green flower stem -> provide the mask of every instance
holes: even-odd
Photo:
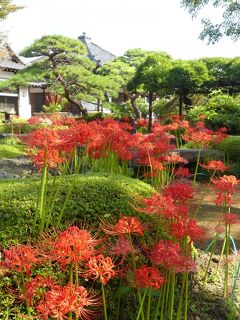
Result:
[[[186,278],[185,280],[186,276],[186,271],[183,276],[182,283],[181,292],[179,301],[178,305],[177,314],[176,320],[180,320],[181,318],[182,312],[182,308],[183,298],[185,286]]]
[[[143,305],[145,300],[146,294],[148,290],[148,288],[145,288],[143,297],[141,301],[139,309],[136,320],[139,320],[140,316],[142,317],[143,311]],[[143,318],[144,320],[144,317]]]
[[[161,320],[165,319],[163,318],[164,314],[164,309],[165,301],[166,293],[167,283],[165,283],[163,289],[162,300],[161,307],[161,311],[160,320]],[[157,320],[156,316],[155,314],[155,317]],[[167,280],[167,275],[166,278]]]
[[[195,169],[193,181],[193,185],[195,185],[196,181],[196,178],[198,170],[200,160],[201,150],[201,148],[198,152],[197,161]]]
[[[211,183],[211,181],[214,176],[216,172],[217,171],[213,171],[213,173],[210,178],[208,183],[205,187],[205,191],[203,193],[199,203],[196,210],[195,211],[193,215],[194,220],[196,218],[199,211],[201,207],[201,205],[205,197],[208,192],[208,188]]]
[[[147,315],[147,320],[150,320],[151,304],[151,287],[149,287],[148,290],[148,300]]]
[[[119,320],[120,310],[121,302],[121,298],[120,291],[119,292],[118,297],[117,311],[116,314],[116,320]],[[123,279],[121,278],[120,280],[119,289],[120,290],[121,287],[122,287],[123,283]]]
[[[229,253],[230,243],[229,244],[230,237],[229,239],[230,233],[230,223],[228,226],[227,222],[225,228],[226,246],[225,250],[226,259],[225,270],[224,287],[224,296],[225,298],[228,297],[229,291],[228,293],[228,289],[229,267],[229,260],[228,262],[229,257]]]
[[[46,216],[45,218],[45,204],[46,192],[47,178],[48,172],[47,167],[48,166],[44,165],[42,171],[42,175],[40,188],[39,205],[39,209],[40,227],[40,233],[42,232],[44,228]]]
[[[101,286],[102,292],[103,302],[104,316],[104,320],[107,320],[108,319],[107,315],[107,311],[106,298],[104,285],[101,281]]]
[[[167,289],[165,298],[165,302],[166,310],[168,309],[169,305],[168,306],[169,298],[170,287],[171,281],[171,271],[168,272],[167,283]]]
[[[217,275],[220,265],[220,264],[222,260],[223,255],[225,248],[226,242],[226,238],[224,238],[224,239],[221,251],[219,261],[216,269],[216,273]]]
[[[158,299],[155,313],[154,320],[157,320],[158,316],[158,313],[160,305],[162,300],[163,292],[163,287],[165,286],[163,286],[160,288],[159,295]]]
[[[78,263],[76,263],[75,266],[75,284],[78,285],[79,278],[78,271]]]
[[[68,190],[67,194],[62,207],[58,217],[56,225],[59,227],[60,224],[64,213],[69,199],[74,188],[76,179],[75,177],[74,179],[70,185],[70,186]],[[76,178],[76,175],[75,176]]]
[[[131,234],[129,234],[129,239],[131,250],[131,254],[133,269],[135,275],[136,272],[136,263],[134,254],[134,250],[132,240]],[[137,296],[140,307],[142,303],[142,299],[141,294],[139,289],[137,289]],[[142,320],[144,320],[145,316],[144,318],[144,313],[142,307],[141,309],[141,316]]]
[[[203,279],[203,284],[204,286],[206,279],[207,281],[207,276],[211,261],[213,255],[215,251],[218,237],[218,234],[216,234],[214,240],[213,239],[213,244],[211,250],[210,257],[209,257],[207,266],[205,272]]]
[[[188,274],[189,273],[185,272],[186,273],[186,277],[185,292],[185,298],[184,313],[184,320],[188,320]]]
[[[174,299],[175,283],[175,275],[176,275],[174,271],[171,271],[172,276],[171,279],[171,284],[170,299],[170,305],[169,316],[169,320],[173,320],[173,315],[174,303]]]

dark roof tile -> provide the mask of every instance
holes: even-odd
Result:
[[[105,64],[106,63],[115,59],[116,57],[115,55],[111,53],[97,45],[91,42],[91,38],[87,37],[85,33],[82,34],[82,35],[78,37],[79,40],[83,42],[86,46],[88,51],[88,57],[93,61],[101,65]]]

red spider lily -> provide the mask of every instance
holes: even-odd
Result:
[[[224,223],[229,225],[238,224],[240,222],[239,220],[239,216],[237,214],[231,213],[226,213],[228,214],[224,214],[222,217],[222,219]]]
[[[179,182],[173,182],[173,183],[167,186],[164,190],[163,194],[164,196],[172,198],[173,200],[177,202],[184,203],[188,200],[191,200],[193,197],[193,188],[189,185],[185,183]]]
[[[188,178],[189,177],[191,176],[191,173],[190,173],[188,168],[178,167],[180,168],[175,169],[174,171],[174,175],[179,178],[184,177]]]
[[[163,277],[158,269],[154,267],[150,267],[146,265],[143,265],[141,268],[137,269],[136,269],[134,282],[137,288],[144,288],[149,287],[153,289],[158,289],[163,285],[164,281],[164,277]]]
[[[223,172],[227,170],[228,168],[229,167],[225,166],[223,162],[219,160],[211,160],[207,165],[201,164],[200,165],[204,168],[208,170],[219,171]]]
[[[234,192],[236,188],[236,187],[240,182],[235,176],[231,175],[224,175],[224,176],[217,179],[212,178],[211,180],[215,186],[217,193],[217,197],[215,200],[216,205],[220,206],[221,205],[225,203],[229,206],[231,205],[231,196]]]
[[[58,132],[54,130],[50,130],[45,128],[40,128],[42,129],[37,130],[23,138],[23,142],[25,142],[29,147],[33,148],[35,147],[41,149],[47,150],[56,149],[57,146],[62,144],[62,141],[59,136]]]
[[[126,131],[129,129],[129,125],[125,123],[119,123],[113,120],[109,121],[105,120],[98,123],[91,123],[91,128],[94,128],[95,134],[91,136],[93,137],[87,147],[88,152],[91,157],[96,158],[107,158],[113,153],[119,157],[117,158],[124,160],[128,160],[132,159],[132,154],[131,150],[135,142],[135,138]]]
[[[150,256],[151,259],[154,264],[163,266],[168,270],[173,270],[177,272],[181,272],[185,271],[190,270],[192,269],[194,264],[190,258],[182,255],[182,251],[179,243],[175,243],[171,240],[160,240],[151,251]]]
[[[112,235],[120,235],[122,238],[124,235],[135,234],[142,236],[143,234],[143,227],[141,223],[138,219],[137,217],[130,217],[124,216],[120,218],[116,224],[116,225],[107,224],[103,222],[102,224],[102,228],[105,233]]]
[[[25,288],[25,292],[24,295],[30,306],[34,306],[34,299],[36,299],[40,300],[43,296],[46,291],[47,290],[48,290],[55,287],[54,281],[49,277],[45,278],[43,276],[39,275],[36,276],[36,277],[28,281]]]
[[[119,238],[111,249],[111,254],[118,256],[126,256],[131,253],[131,245],[129,240],[127,239]]]
[[[147,120],[143,118],[141,118],[137,120],[137,126],[140,127],[147,127]]]
[[[3,254],[4,260],[1,264],[4,268],[14,271],[19,272],[25,272],[27,277],[29,277],[31,273],[31,269],[33,265],[41,261],[37,257],[37,251],[29,245],[17,245],[19,246],[10,247],[12,248],[3,250]]]
[[[110,257],[105,257],[101,254],[98,255],[90,258],[87,263],[86,265],[88,269],[86,276],[87,278],[91,278],[95,280],[99,278],[101,283],[106,284],[111,278],[115,276],[116,272],[113,270],[115,266]]]
[[[187,218],[179,218],[177,222],[172,222],[171,227],[171,235],[175,238],[179,240],[181,240],[186,237],[189,237],[191,242],[192,241],[200,240],[204,237],[205,233],[203,229],[199,226],[197,224],[196,220]]]
[[[153,263],[158,265],[162,265],[167,269],[171,269],[175,268],[175,266],[179,265],[180,261],[182,260],[180,244],[179,243],[175,243],[171,240],[160,240],[151,251],[151,259]]]
[[[35,166],[39,168],[39,170],[43,170],[42,169],[45,165],[48,169],[53,168],[58,168],[60,164],[62,164],[65,160],[65,158],[61,156],[60,155],[59,151],[54,149],[48,152],[45,151],[47,150],[41,149],[35,153],[30,154],[30,156]]]
[[[170,144],[170,137],[164,132],[163,127],[159,125],[155,125],[153,129],[153,133],[147,135],[143,135],[139,133],[134,135],[135,139],[138,143],[135,147],[135,161],[140,164],[145,165],[151,166],[154,161],[161,162],[163,157],[166,156],[169,151],[175,147]]]
[[[171,152],[169,155],[165,156],[165,162],[169,163],[178,164],[178,163],[187,164],[188,162],[187,160],[182,157],[176,152]]]
[[[237,185],[240,184],[240,180],[236,180],[238,179],[234,176],[232,175],[224,175],[224,176],[217,179],[212,178],[211,180],[212,182],[215,186],[216,190],[220,191],[221,193],[232,194],[233,194]]]
[[[176,207],[172,198],[168,196],[164,196],[159,193],[155,193],[149,198],[139,199],[139,203],[140,207],[139,208],[135,208],[137,211],[152,215],[154,215],[158,217],[162,217],[166,219],[170,219],[174,217],[178,216],[177,208]]]
[[[26,144],[32,149],[30,155],[32,158],[35,165],[41,168],[45,166],[49,167],[47,168],[56,167],[65,160],[60,154],[61,147],[64,143],[61,137],[57,131],[42,128],[33,132],[23,139]]]
[[[67,142],[65,142],[73,148],[76,146],[81,145],[79,146],[87,145],[93,138],[96,134],[97,130],[96,126],[97,126],[96,122],[93,122],[90,124],[83,121],[80,121],[75,123],[66,131],[66,135],[68,136]],[[65,131],[62,132],[65,133]]]
[[[82,230],[75,226],[71,226],[64,231],[59,234],[58,238],[54,241],[52,251],[51,249],[50,256],[60,264],[63,269],[69,264],[72,263],[76,264],[82,261],[85,261],[94,255],[95,253],[94,247],[98,242],[92,238],[90,234],[87,230],[83,229]]]
[[[26,121],[30,124],[33,125],[34,125],[42,123],[41,118],[36,116],[34,116],[30,118]]]
[[[62,287],[57,285],[45,293],[43,298],[36,307],[38,314],[43,320],[51,318],[62,320],[67,318],[67,314],[71,312],[75,313],[78,318],[83,320],[96,319],[96,315],[94,315],[93,311],[88,309],[87,307],[96,306],[100,304],[100,300],[92,297],[84,287],[80,286],[72,286],[68,285]]]
[[[215,200],[215,204],[218,206],[222,206],[221,205],[226,203],[226,205],[231,206],[232,204],[232,199],[230,194],[222,193],[217,193],[217,196]]]

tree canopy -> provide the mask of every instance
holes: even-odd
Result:
[[[222,8],[222,18],[221,22],[217,23],[211,19],[207,17],[202,19],[203,29],[200,34],[200,39],[207,39],[208,43],[212,43],[213,44],[220,40],[223,36],[227,36],[236,42],[240,37],[240,21],[239,17],[240,13],[240,4],[238,0],[181,0],[182,5],[193,17],[197,16],[201,9],[211,4],[215,8]]]
[[[172,59],[167,53],[163,52],[156,52],[148,55],[142,63],[138,66],[134,75],[130,81],[129,80],[128,86],[129,90],[139,90],[148,94],[149,109],[148,113],[149,119],[149,125],[148,130],[151,131],[152,121],[152,114],[153,110],[152,110],[154,95],[154,93],[159,93],[161,89],[166,88],[166,79],[171,63]]]
[[[105,99],[105,93],[107,92],[113,95],[117,93],[117,85],[107,77],[96,73],[96,64],[86,57],[87,50],[84,44],[80,41],[57,35],[52,36],[46,35],[41,38],[28,47],[23,50],[20,54],[26,57],[40,57],[40,59],[25,69],[18,72],[6,85],[14,86],[23,85],[28,85],[29,82],[40,81],[44,82],[55,91],[65,97],[67,101],[77,106],[80,111],[85,115],[86,111],[82,105],[82,101],[93,102]]]
[[[123,93],[123,102],[131,106],[131,110],[133,118],[139,119],[141,115],[139,105],[138,107],[137,102],[140,96],[140,91],[135,87],[129,87],[129,83],[134,76],[137,69],[145,60],[148,55],[152,53],[152,52],[139,49],[132,49],[127,51],[123,56],[118,57],[112,61],[104,65],[99,71],[101,75],[107,75],[111,79],[117,84],[119,89],[118,91]]]
[[[13,3],[12,5],[12,0],[0,0],[0,21],[6,18],[9,14],[14,12],[17,11],[17,10],[22,8],[22,7],[14,5]]]

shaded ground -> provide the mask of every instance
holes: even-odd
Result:
[[[222,208],[215,205],[216,194],[214,190],[213,186],[205,188],[207,187],[203,184],[197,186],[197,190],[195,194],[195,199],[191,207],[191,211],[198,221],[200,225],[206,228],[207,234],[206,236],[209,240],[213,238],[214,234],[214,229],[218,224],[222,214]],[[239,224],[233,225],[231,227],[231,233],[234,239],[240,244],[240,189],[239,186],[235,193],[233,194],[232,199],[231,213],[235,213],[235,214],[239,215]],[[200,203],[199,212],[195,215],[196,210],[198,207]]]

